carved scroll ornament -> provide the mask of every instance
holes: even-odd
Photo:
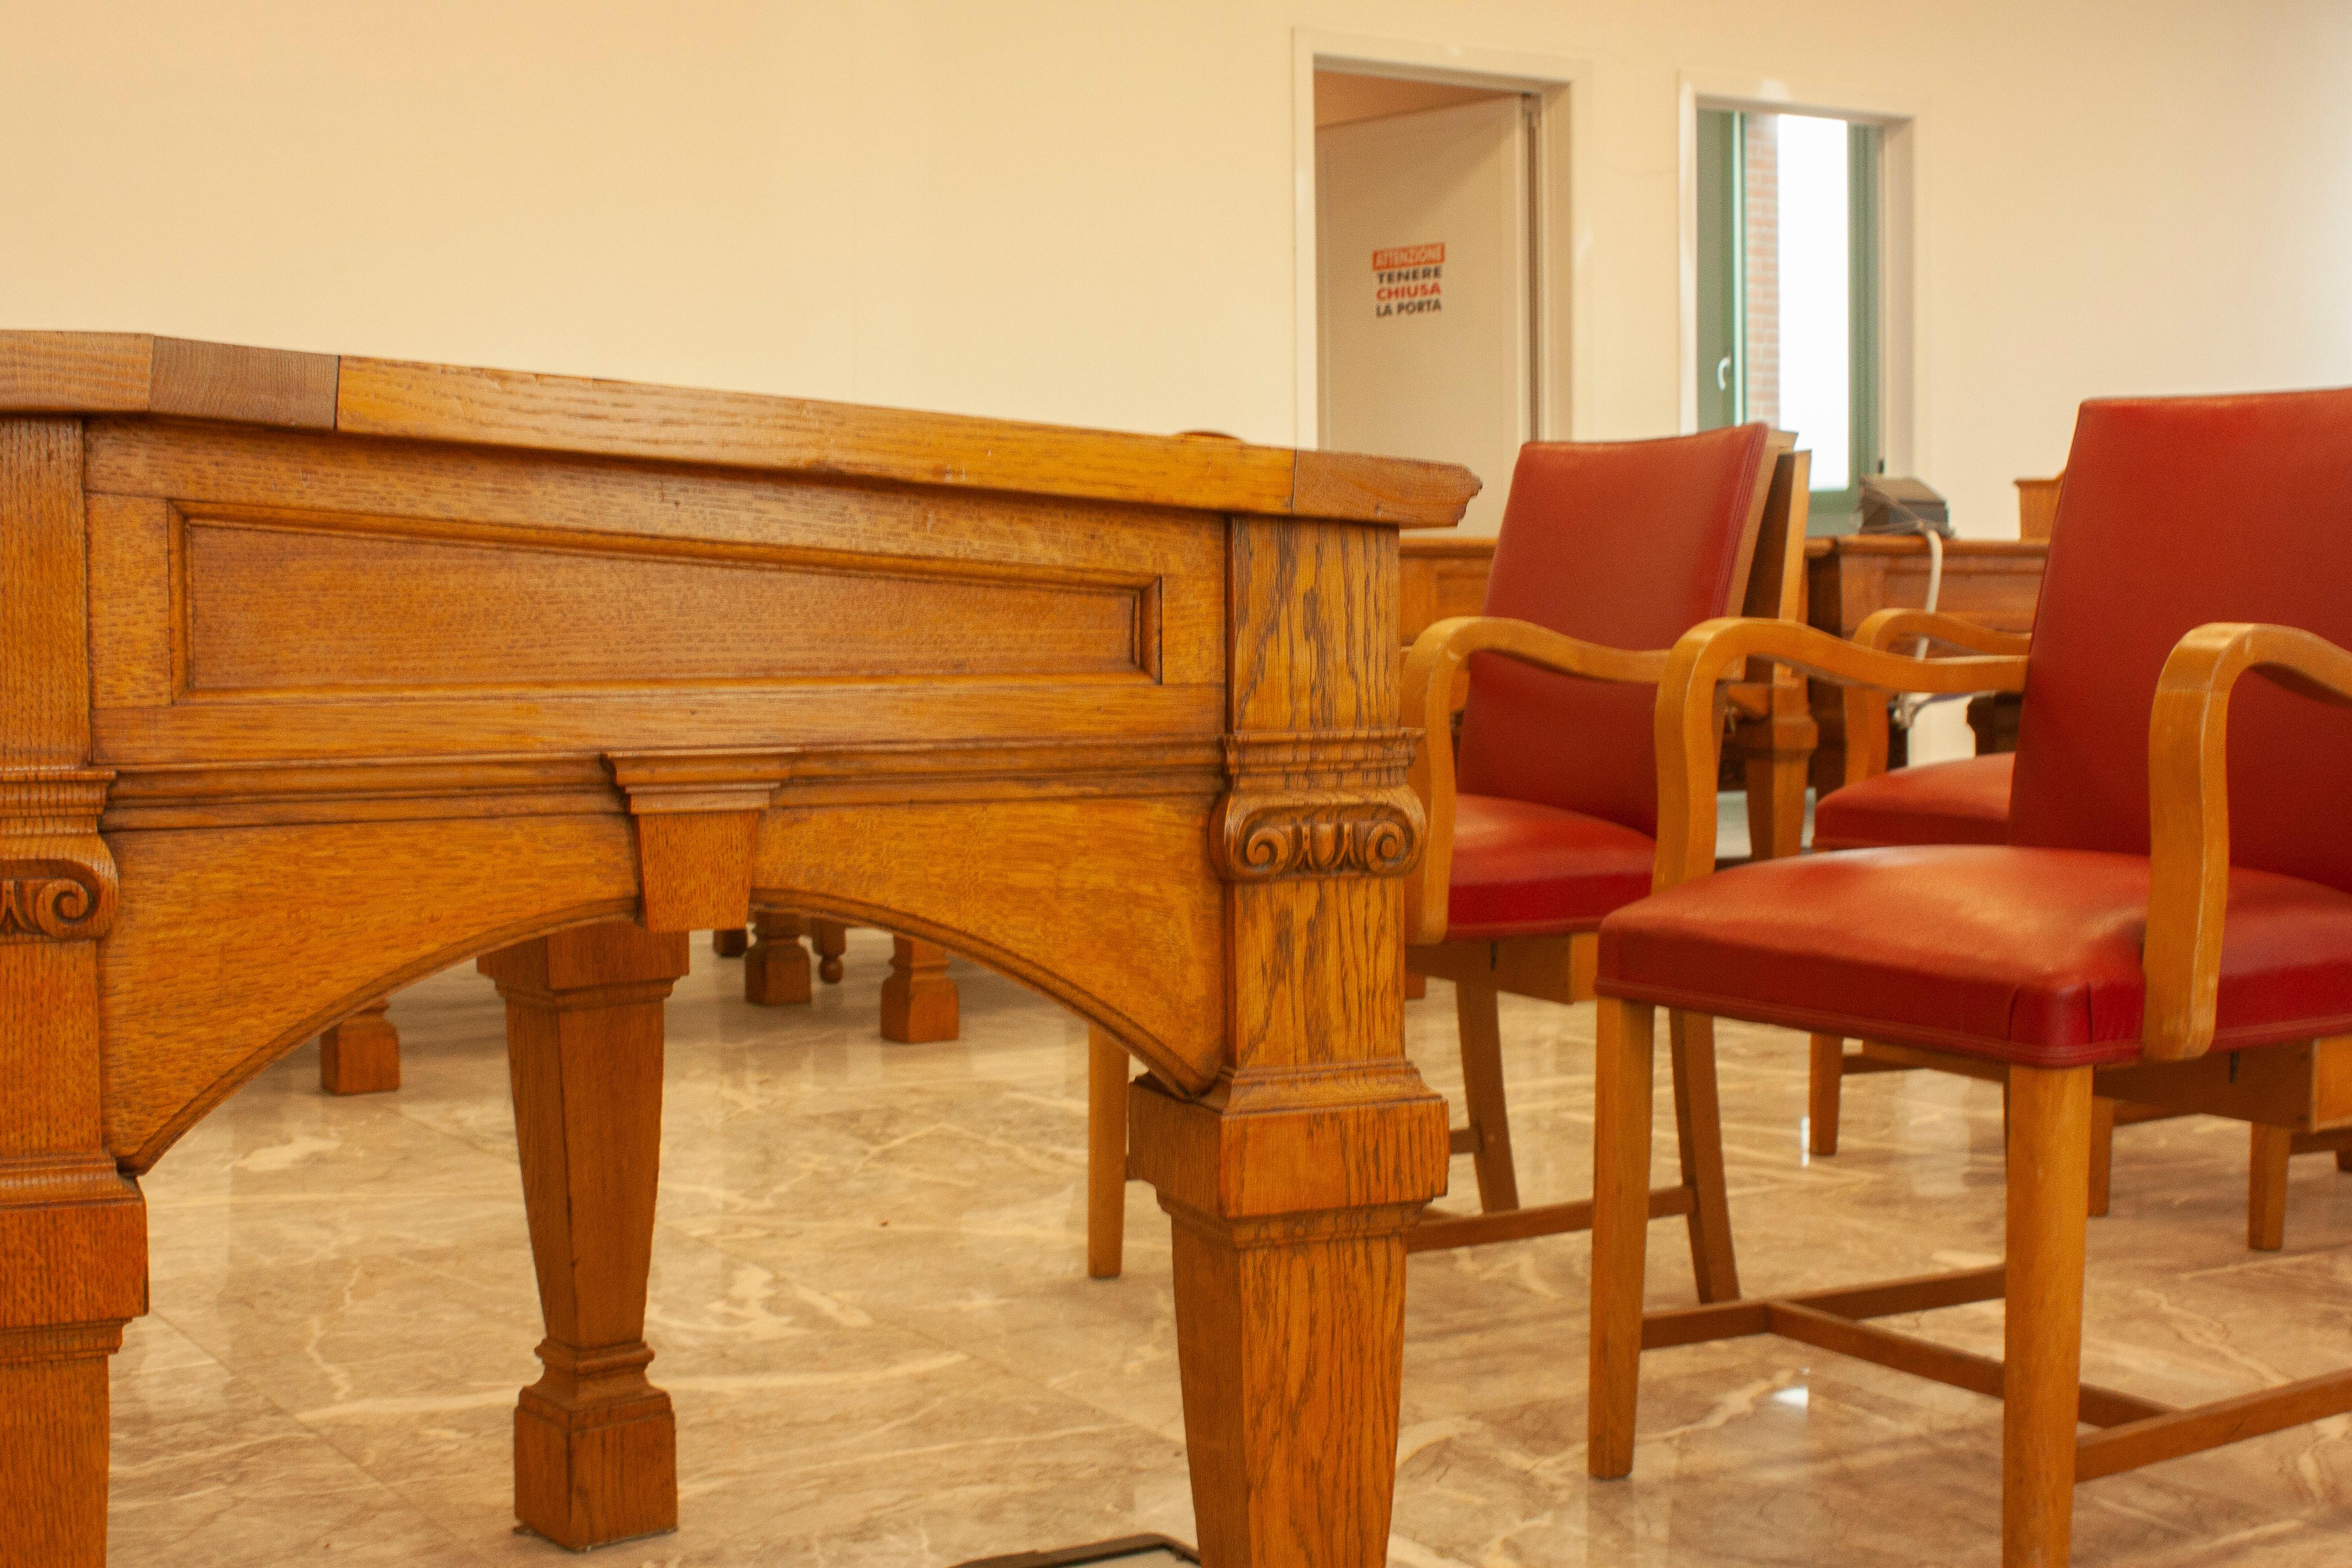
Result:
[[[1398,730],[1295,734],[1244,734],[1227,738],[1230,786],[1213,821],[1213,850],[1221,875],[1236,881],[1312,877],[1404,875],[1419,861],[1424,813],[1405,780],[1417,738],[1412,731]]]
[[[113,861],[96,826],[111,774],[101,771],[58,769],[0,769],[0,941],[88,941],[102,936],[110,928],[116,905],[117,881]]]
[[[110,923],[114,900],[113,884],[89,866],[65,859],[0,860],[0,938],[19,936],[61,940],[88,940],[101,934]]]

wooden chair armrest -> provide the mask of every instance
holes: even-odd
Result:
[[[2215,622],[2198,627],[2179,641],[2163,668],[2152,710],[2149,733],[2151,879],[2144,960],[2147,983],[2143,1046],[2150,1059],[2178,1059],[2203,1055],[2213,1037],[2230,856],[2226,763],[2227,719],[2231,693],[2239,677],[2251,669],[2299,694],[2336,705],[2352,705],[2352,652],[2292,626]]]
[[[1422,862],[1407,879],[1405,934],[1408,943],[1431,943],[1444,940],[1447,913],[1454,796],[1454,761],[1451,741],[1452,697],[1457,673],[1473,653],[1493,653],[1554,672],[1601,680],[1654,685],[1665,669],[1668,655],[1663,650],[1633,652],[1585,642],[1524,621],[1491,616],[1456,616],[1434,622],[1417,637],[1407,657],[1402,678],[1402,722],[1424,731],[1410,776],[1426,815]]]
[[[1858,627],[1853,640],[1864,647],[1890,650],[1898,643],[1925,638],[1983,655],[2023,656],[2030,647],[2032,635],[1998,631],[1944,613],[1889,608],[1871,614]],[[1847,688],[1843,697],[1845,784],[1853,784],[1885,773],[1890,743],[1885,700],[1882,689],[1855,684]]]
[[[1876,611],[1861,622],[1853,640],[1863,647],[1890,650],[1896,642],[1925,637],[1957,647],[1976,654],[1998,656],[2022,656],[2028,652],[2032,639],[2030,633],[2011,633],[1991,628],[1945,613],[1897,608]]]
[[[1670,652],[1654,719],[1661,799],[1654,888],[1662,889],[1711,872],[1714,865],[1719,733],[1716,694],[1719,684],[1751,658],[1765,658],[1831,682],[1898,691],[1958,692],[2022,689],[2027,660],[2018,656],[1974,656],[1925,660],[1864,647],[1792,621],[1723,617],[1702,623],[1685,635]]]

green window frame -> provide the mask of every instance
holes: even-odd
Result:
[[[1741,423],[1748,418],[1746,158],[1747,113],[1702,108],[1697,114],[1696,174],[1697,279],[1694,343],[1698,428],[1706,429]],[[1881,300],[1883,257],[1881,210],[1882,132],[1874,124],[1849,121],[1849,435],[1852,468],[1846,486],[1811,492],[1811,533],[1850,532],[1858,523],[1859,489],[1863,477],[1883,473]]]

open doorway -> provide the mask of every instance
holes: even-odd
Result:
[[[1314,73],[1318,439],[1326,447],[1461,462],[1486,481],[1462,524],[1466,532],[1492,533],[1498,523],[1519,446],[1542,430],[1541,230],[1542,97],[1529,90],[1318,68]]]

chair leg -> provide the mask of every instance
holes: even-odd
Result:
[[[712,931],[712,951],[719,957],[743,957],[749,944],[749,931],[742,928],[722,928]]]
[[[1833,1156],[1837,1153],[1842,1108],[1842,1087],[1843,1073],[1843,1038],[1834,1036],[1816,1034],[1811,1037],[1808,1105],[1808,1147],[1813,1156]]]
[[[1708,1303],[1738,1299],[1739,1288],[1727,1210],[1717,1088],[1713,1016],[1675,1010],[1669,1013],[1670,1047],[1682,1179],[1694,1199],[1687,1224],[1699,1300]]]
[[[2277,1250],[2282,1247],[2289,1163],[2294,1137],[2292,1130],[2256,1123],[2251,1125],[2248,1229],[2248,1247],[2259,1250]]]
[[[1087,1216],[1087,1255],[1089,1277],[1100,1279],[1118,1278],[1122,1270],[1128,1154],[1129,1052],[1118,1040],[1090,1026],[1088,1068]]]
[[[1654,1008],[1604,996],[1598,1000],[1591,1282],[1588,1407],[1588,1471],[1597,1479],[1622,1478],[1631,1469],[1636,1419],[1649,1199],[1654,1058]]]
[[[2074,1480],[2091,1122],[2091,1068],[2048,1069],[2015,1068],[2010,1072],[2011,1112],[2007,1167],[2007,1278],[2003,1429],[2003,1568],[2063,1568],[2068,1561]]]
[[[2089,1193],[2088,1214],[2094,1217],[2104,1217],[2109,1213],[2114,1130],[2116,1123],[2116,1101],[2110,1098],[2094,1095],[2093,1101],[2088,1172]]]
[[[1455,991],[1458,1033],[1469,1124],[1477,1136],[1473,1156],[1482,1212],[1511,1210],[1519,1207],[1500,1057],[1498,993],[1490,987],[1456,983]]]

